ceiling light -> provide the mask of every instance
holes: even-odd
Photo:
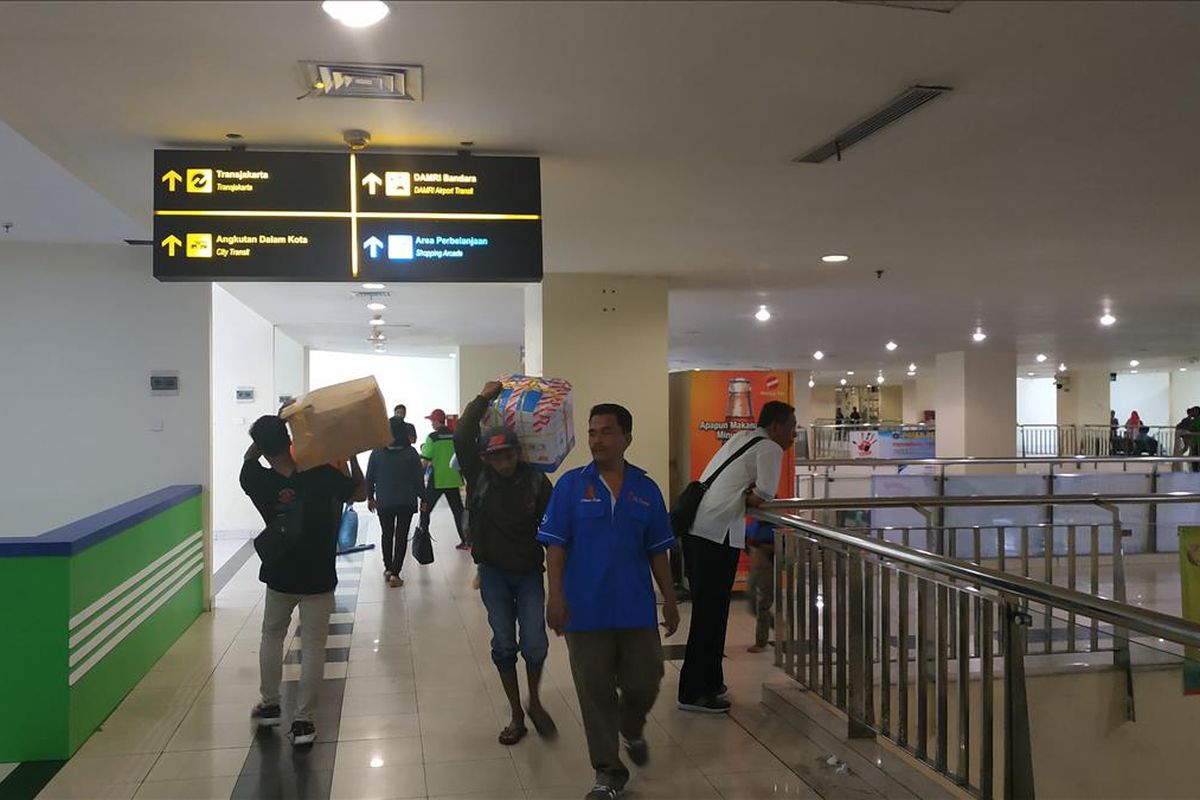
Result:
[[[1129,366],[1132,367],[1137,367],[1140,365],[1140,361],[1136,359],[1133,359],[1129,361]]]
[[[1103,326],[1112,326],[1118,320],[1110,312],[1106,311],[1099,319],[1100,324]]]
[[[824,354],[821,350],[816,350],[812,355],[813,359],[819,361],[824,358]]]
[[[908,366],[908,370],[911,372],[915,372],[917,368],[917,367],[914,363],[910,363]]]
[[[1035,373],[1031,371],[1029,372],[1027,372],[1027,376],[1032,377],[1036,374]]]
[[[894,351],[898,349],[898,345],[893,341],[888,341],[885,347],[888,351]]]
[[[1044,353],[1040,353],[1036,355],[1035,360],[1039,363],[1044,363],[1048,358]]]
[[[387,306],[383,303],[376,301],[367,304],[367,309],[373,311],[381,311],[386,310]]]
[[[851,370],[846,371],[846,376],[853,376],[855,375],[855,371]]]
[[[1189,368],[1185,367],[1180,367],[1179,370],[1181,372],[1187,372]]]
[[[756,319],[761,322],[765,322],[771,320],[771,314],[765,305],[761,305],[755,315]]]
[[[455,353],[451,353],[447,356],[451,359],[455,359],[457,356],[457,354]]]
[[[908,377],[914,377],[916,376],[916,372],[914,371],[909,371],[907,374]]]
[[[1138,370],[1136,369],[1131,369],[1130,372],[1130,374],[1138,374]]]
[[[886,380],[885,376],[880,372],[877,376],[876,383],[882,385]]]
[[[383,767],[385,763],[383,758],[377,755],[370,760],[369,765],[372,768],[379,768]]]
[[[840,385],[845,386],[846,386],[848,382],[846,378],[841,378],[840,381]]]
[[[821,260],[826,263],[842,263],[849,260],[849,256],[842,254],[830,254],[822,256]]]
[[[386,289],[385,284],[379,283],[362,283],[362,289],[370,291],[378,291]]]
[[[322,10],[332,18],[345,26],[353,28],[362,28],[369,27],[379,22],[387,16],[390,10],[387,4],[381,0],[325,0],[322,4]]]
[[[381,315],[376,315],[369,320],[369,324],[373,326],[382,326],[386,324]]]
[[[982,328],[977,326],[972,336],[973,341],[977,343],[983,342],[987,337],[987,335]]]
[[[809,380],[808,381],[808,387],[810,388],[814,388],[815,386],[815,382],[814,378],[810,376]]]
[[[1060,363],[1058,366],[1058,371],[1061,372],[1065,372],[1067,369],[1065,363]]]

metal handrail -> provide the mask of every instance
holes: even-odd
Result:
[[[1188,464],[1200,461],[1199,456],[1028,456],[1024,457],[983,457],[904,459],[797,459],[794,465],[802,467],[824,467],[847,466],[870,467],[909,466],[932,466],[937,467],[952,466],[1017,465],[1033,463],[1042,464],[1101,464],[1105,463],[1124,464]]]
[[[966,562],[841,530],[786,514],[777,513],[770,507],[765,506],[751,511],[751,516],[847,546],[868,551],[891,561],[927,571],[945,578],[960,580],[1023,600],[1050,605],[1088,617],[1093,617],[1141,634],[1173,641],[1186,647],[1200,648],[1200,624],[1147,609],[1133,606]]]
[[[942,496],[914,497],[870,497],[815,499],[785,498],[764,503],[761,507],[765,510],[790,509],[813,510],[889,508],[907,508],[915,506],[938,507],[1089,505],[1200,503],[1200,493],[1173,492],[1166,494],[1132,494],[1128,495],[1096,494],[1029,496],[997,495]]]

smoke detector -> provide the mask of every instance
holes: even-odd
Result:
[[[300,61],[299,65],[307,93],[301,97],[381,99],[421,102],[423,98],[423,67],[416,65],[361,63],[346,63],[319,61]]]

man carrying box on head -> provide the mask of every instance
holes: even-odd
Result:
[[[365,480],[356,458],[350,458],[349,475],[327,464],[300,471],[291,453],[292,439],[282,418],[270,415],[259,418],[250,428],[252,443],[245,454],[239,482],[269,527],[284,517],[289,520],[286,540],[260,568],[260,580],[267,585],[259,656],[261,701],[251,712],[259,726],[275,726],[281,723],[280,693],[284,642],[295,607],[300,606],[302,657],[297,708],[289,736],[295,745],[311,744],[317,738],[313,719],[324,674],[325,648],[337,581],[335,564],[338,531],[345,502],[366,500]],[[265,457],[270,466],[264,469],[258,458]]]
[[[421,448],[421,457],[433,468],[427,487],[425,500],[421,506],[420,526],[428,531],[432,511],[441,497],[445,496],[451,510],[460,541],[455,549],[464,550],[470,549],[465,537],[462,521],[463,506],[460,491],[462,480],[460,473],[451,466],[451,459],[455,456],[454,436],[447,424],[446,413],[441,409],[435,409],[427,418],[435,429],[426,439]]]
[[[510,427],[492,427],[481,431],[481,423],[490,403],[501,394],[502,384],[489,381],[463,412],[453,436],[459,467],[466,479],[469,537],[473,557],[478,566],[481,595],[492,631],[491,653],[512,711],[511,721],[499,735],[499,743],[513,746],[527,734],[516,667],[518,651],[525,660],[530,696],[528,714],[538,734],[548,737],[557,733],[555,724],[540,702],[539,688],[549,645],[545,624],[544,550],[537,540],[538,525],[550,501],[552,488],[548,478],[525,462],[515,433]]]

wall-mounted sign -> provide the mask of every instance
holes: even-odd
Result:
[[[161,280],[347,281],[424,282],[537,282],[542,278],[540,167],[537,158],[419,155],[195,151],[155,150],[155,276]]]
[[[235,390],[235,398],[238,403],[250,403],[254,402],[256,394],[254,387],[237,387]]]
[[[169,396],[178,395],[179,391],[179,379],[178,372],[174,371],[155,371],[150,373],[150,391],[152,396]]]

